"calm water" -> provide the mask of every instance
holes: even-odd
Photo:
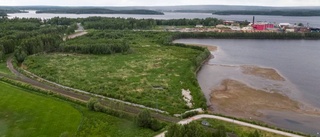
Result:
[[[210,60],[208,64],[203,67],[198,76],[198,81],[206,96],[210,94],[212,87],[219,85],[222,79],[230,78],[242,81],[251,86],[266,89],[267,86],[278,85],[270,88],[278,89],[291,97],[305,103],[310,104],[320,109],[320,41],[314,40],[231,40],[195,39],[182,39],[174,42],[182,43],[212,45],[218,46],[218,51],[213,52],[215,58]],[[293,114],[288,112],[278,112],[266,111],[267,117],[263,119],[268,123],[276,125],[283,128],[305,132],[312,134],[320,131],[320,117],[309,116]],[[239,66],[242,65],[254,65],[272,68],[274,68],[288,80],[285,82],[276,83],[266,80],[259,79],[252,76],[246,76],[241,73],[237,67],[229,67],[232,66]]]
[[[9,14],[9,18],[17,17],[20,18],[38,18],[47,19],[59,16],[59,17],[76,18],[84,18],[92,16],[111,17],[132,18],[142,19],[143,18],[164,19],[178,19],[185,18],[189,19],[198,18],[206,18],[211,17],[226,20],[232,20],[243,21],[245,20],[252,21],[252,16],[250,15],[231,15],[227,16],[223,15],[224,16],[218,15],[213,15],[209,13],[179,13],[165,12],[165,15],[140,15],[118,14],[36,14],[35,11],[30,11],[30,13]],[[306,25],[309,24],[309,26],[316,27],[320,27],[320,17],[296,17],[274,16],[264,16],[256,15],[256,20],[259,21],[266,21],[274,23],[302,23]]]

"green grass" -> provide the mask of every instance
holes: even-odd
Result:
[[[11,55],[6,55],[5,60],[6,61],[0,62],[0,73],[1,73],[13,76],[13,72],[12,74],[11,71],[7,68],[6,59]]]
[[[136,137],[145,136],[153,136],[157,133],[149,129],[144,129],[136,126],[134,122],[100,113],[90,111],[86,108],[82,106],[65,101],[60,100],[49,96],[20,88],[0,81],[0,136],[50,136],[54,137],[59,136],[75,136],[79,137],[98,136],[104,136],[109,137],[113,136],[117,137],[138,136]]]
[[[190,89],[194,98],[195,107],[199,107],[200,101],[205,102],[202,94],[195,77],[194,73],[195,69],[194,64],[195,59],[202,51],[189,48],[185,48],[172,46],[161,46],[155,42],[153,38],[149,38],[143,34],[134,34],[130,33],[128,37],[133,52],[129,54],[95,55],[65,54],[60,53],[50,54],[44,54],[29,56],[24,63],[28,70],[46,79],[60,83],[64,85],[111,97],[152,107],[160,106],[158,108],[173,113],[181,113],[188,109],[185,102],[182,97],[181,92],[182,89]],[[85,37],[68,43],[88,43],[96,41],[90,41],[90,37]],[[161,89],[156,89],[160,87]]]
[[[82,126],[79,129],[79,131],[76,136],[79,137],[89,137],[87,136],[106,137],[152,137],[160,133],[161,132],[155,132],[149,129],[141,128],[135,125],[135,123],[131,121],[125,119],[121,119],[113,116],[107,115],[103,113],[94,112],[90,111],[85,108],[80,108],[80,109],[83,113],[85,116],[83,120]]]
[[[47,98],[26,92],[24,89],[18,88],[2,82],[0,82],[0,124],[0,136],[59,136],[62,134],[75,135],[78,127],[81,121],[81,113],[70,105],[69,104]]]
[[[226,127],[226,130],[231,133],[233,132],[234,133],[240,137],[246,137],[251,133],[255,132],[256,129],[248,127],[242,126],[228,122],[223,121],[219,120],[211,119],[202,119],[197,121],[199,123],[200,123],[204,120],[210,123],[210,127],[217,129],[218,129],[219,126],[223,126]],[[278,134],[268,132],[261,130],[257,130],[260,134],[261,136],[266,137],[286,137]]]

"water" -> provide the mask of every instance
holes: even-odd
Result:
[[[36,14],[35,11],[29,11],[29,13],[8,14],[10,19],[16,17],[21,18],[37,18],[48,19],[59,16],[59,17],[76,18],[85,18],[93,16],[110,17],[132,18],[143,19],[149,18],[158,19],[180,19],[185,18],[189,19],[198,18],[206,18],[210,17],[215,18],[226,20],[232,20],[243,21],[245,20],[252,21],[252,15],[213,15],[209,13],[179,13],[167,12],[163,13],[166,15],[143,15],[121,14]],[[298,23],[302,23],[306,25],[309,24],[309,26],[314,27],[320,27],[320,17],[298,17],[276,16],[265,16],[257,15],[255,16],[257,21],[266,21],[274,23],[293,23],[291,24]]]
[[[320,109],[320,40],[246,40],[202,39],[182,39],[174,41],[178,43],[196,44],[213,45],[218,46],[218,51],[214,52],[213,53],[216,58],[209,60],[208,65],[204,65],[203,69],[199,72],[198,79],[199,83],[207,98],[207,100],[212,88],[218,85],[223,79],[230,78],[245,82],[247,84],[253,87],[263,89],[273,88],[284,92],[284,94],[288,95],[292,98],[311,105]],[[262,120],[267,123],[275,125],[279,127],[286,128],[291,130],[300,131],[312,134],[320,131],[320,117],[316,117],[308,115],[303,115],[286,112],[281,112],[265,111],[266,117]],[[255,65],[275,69],[283,76],[287,79],[285,82],[273,82],[269,80],[265,80],[243,74],[239,68],[240,65]]]

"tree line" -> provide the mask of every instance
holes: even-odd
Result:
[[[70,14],[140,14],[157,15],[164,15],[164,13],[157,11],[141,9],[125,10],[114,10],[102,8],[61,8],[63,9],[58,9],[40,10],[36,11],[36,13],[53,13]]]
[[[167,20],[147,19],[138,19],[130,18],[126,19],[122,18],[114,18],[94,17],[90,17],[88,18],[82,20],[82,21],[86,29],[94,29],[105,30],[110,29],[117,30],[130,29],[128,30],[137,29],[151,29],[157,26],[194,26],[199,25],[210,26],[214,26],[222,23],[222,20],[219,20],[215,18],[197,19],[173,19]]]
[[[255,10],[252,11],[248,10],[242,10],[238,11],[219,11],[213,12],[213,14],[222,15],[265,15],[282,16],[320,16],[320,10],[273,10],[269,11]]]
[[[29,18],[25,18],[21,19],[17,18],[12,19],[8,19],[0,19],[0,49],[2,61],[4,56],[2,55],[13,53],[19,62],[22,62],[26,56],[34,54],[41,52],[47,52],[54,51],[59,45],[61,43],[63,34],[66,33],[68,26],[66,25],[53,25],[44,23],[41,19]]]
[[[170,42],[176,39],[189,38],[197,38],[201,39],[203,38],[222,39],[320,39],[320,33],[276,33],[268,33],[264,32],[250,33],[241,32],[233,33],[224,33],[208,32],[205,32],[201,33],[178,33],[172,36],[162,40],[164,40],[164,43]]]

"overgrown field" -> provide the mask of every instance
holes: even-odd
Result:
[[[90,136],[115,136],[119,137],[136,136],[154,136],[156,133],[148,129],[143,129],[138,127],[131,121],[126,120],[100,113],[89,111],[85,107],[75,104],[74,104],[51,97],[40,94],[5,83],[0,81],[0,136],[50,136],[54,137],[61,136],[81,136],[85,137]]]
[[[111,40],[116,41],[125,41],[131,46],[127,52],[108,55],[69,54],[63,53],[39,54],[27,57],[26,61],[23,64],[26,69],[46,79],[60,83],[64,85],[111,97],[123,100],[141,104],[160,109],[175,113],[185,112],[188,108],[182,97],[181,89],[190,89],[193,97],[194,107],[201,107],[205,106],[205,100],[200,90],[194,73],[196,68],[207,54],[204,50],[166,45],[164,45],[160,42],[171,33],[142,32],[124,31],[108,31],[102,32],[98,31],[66,42],[66,44],[73,45],[79,44],[105,43]]]

